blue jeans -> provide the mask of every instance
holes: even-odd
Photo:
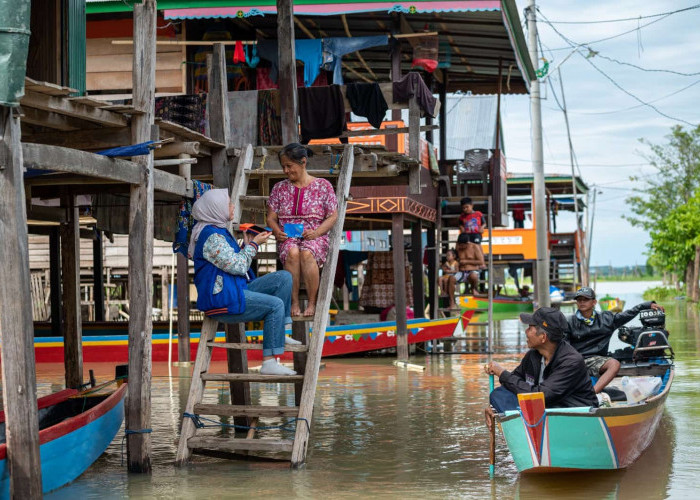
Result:
[[[263,356],[283,355],[285,342],[285,325],[291,322],[291,301],[292,275],[287,271],[278,271],[267,274],[252,281],[244,292],[246,306],[244,312],[240,314],[230,314],[213,316],[220,322],[227,323],[234,323],[263,320]]]
[[[491,406],[499,413],[503,413],[509,410],[515,410],[519,408],[519,402],[516,394],[513,393],[504,387],[500,386],[492,391],[489,398]]]
[[[329,70],[333,69],[333,84],[343,85],[342,72],[342,56],[350,53],[368,48],[387,45],[388,41],[388,35],[380,35],[378,36],[352,37],[337,37],[323,38],[324,61],[324,66]]]

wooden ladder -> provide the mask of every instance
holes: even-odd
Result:
[[[214,450],[228,452],[264,451],[269,452],[291,452],[291,467],[297,467],[304,463],[306,455],[321,357],[325,337],[334,279],[354,161],[353,147],[349,145],[344,148],[342,164],[336,187],[338,202],[338,220],[330,232],[328,256],[321,274],[317,304],[310,339],[306,322],[293,322],[293,336],[302,341],[303,345],[285,345],[285,351],[294,352],[296,376],[283,376],[248,373],[246,350],[263,348],[261,344],[247,343],[242,323],[237,325],[239,335],[233,343],[227,332],[227,341],[223,343],[214,343],[218,325],[217,319],[206,318],[203,323],[188,399],[183,417],[176,459],[177,465],[185,465],[194,449]],[[295,383],[295,406],[250,405],[250,382],[257,383]],[[235,202],[234,223],[239,223],[243,206],[261,197],[245,197],[253,159],[253,148],[249,145],[243,151],[232,183],[231,198]],[[232,417],[250,428],[244,439],[231,436],[198,435],[195,421],[201,415],[208,415]],[[255,438],[255,432],[259,418],[279,417],[296,419],[295,435],[293,440]],[[202,404],[206,381],[228,381],[232,386],[232,405]],[[234,367],[229,358],[229,373],[208,373],[213,348],[231,349],[241,353],[239,367]],[[234,389],[247,397],[233,398]]]

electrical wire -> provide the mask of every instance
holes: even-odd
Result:
[[[656,72],[667,73],[682,76],[695,76],[700,75],[700,72],[688,73],[680,72],[672,70],[660,69],[655,69],[645,68],[634,64],[619,60],[603,55],[596,51],[595,57],[605,59],[614,63],[622,65],[629,66],[642,71],[647,72]]]
[[[700,8],[700,4],[696,4],[686,8],[661,13],[635,17],[616,19],[603,20],[591,21],[550,21],[554,24],[598,24],[619,22],[632,21],[637,21],[643,19],[665,16]]]
[[[634,99],[642,105],[650,108],[659,114],[669,119],[694,127],[697,125],[688,121],[671,116],[663,112],[648,102],[646,102],[624,88],[611,77],[592,62],[590,58],[583,55],[577,50],[577,52],[583,59],[621,91]],[[564,41],[570,45],[570,48],[579,48],[586,45],[574,42],[561,33],[557,28],[553,26],[545,16],[538,9],[545,23],[557,33]]]

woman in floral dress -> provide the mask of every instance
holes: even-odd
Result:
[[[329,244],[328,233],[337,220],[337,198],[333,188],[328,180],[311,176],[306,169],[307,161],[314,153],[301,144],[293,143],[284,147],[279,154],[280,163],[288,178],[274,185],[268,200],[268,210],[267,223],[277,241],[279,257],[285,269],[292,274],[293,282],[291,305],[291,316],[302,315],[299,299],[300,279],[304,280],[309,298],[307,307],[303,312],[304,316],[314,316],[319,286],[320,268],[326,260]],[[303,224],[303,231],[300,237],[288,237],[284,230],[284,224]]]

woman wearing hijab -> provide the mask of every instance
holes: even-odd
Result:
[[[329,238],[328,233],[337,220],[337,197],[332,186],[328,180],[311,176],[306,169],[308,158],[313,155],[312,150],[298,143],[292,143],[284,147],[279,154],[280,163],[287,179],[275,184],[269,196],[267,223],[277,241],[279,257],[285,269],[293,275],[293,285],[291,311],[293,316],[301,315],[299,296],[299,285],[302,277],[305,284],[309,299],[302,316],[314,316],[320,280],[320,268],[325,262],[329,246]],[[284,227],[303,225],[303,231],[297,236],[287,233]]]
[[[263,362],[260,373],[272,375],[293,375],[297,373],[277,363],[275,356],[283,354],[285,343],[294,344],[300,343],[285,336],[285,325],[291,323],[290,304],[292,277],[288,271],[279,271],[256,278],[250,270],[250,265],[258,250],[259,245],[270,236],[270,232],[260,233],[241,248],[226,228],[233,218],[234,206],[230,201],[228,191],[224,189],[214,189],[207,192],[193,204],[192,215],[197,222],[193,228],[188,251],[189,256],[194,259],[195,275],[194,280],[198,293],[197,308],[220,322],[233,323],[263,320]]]

